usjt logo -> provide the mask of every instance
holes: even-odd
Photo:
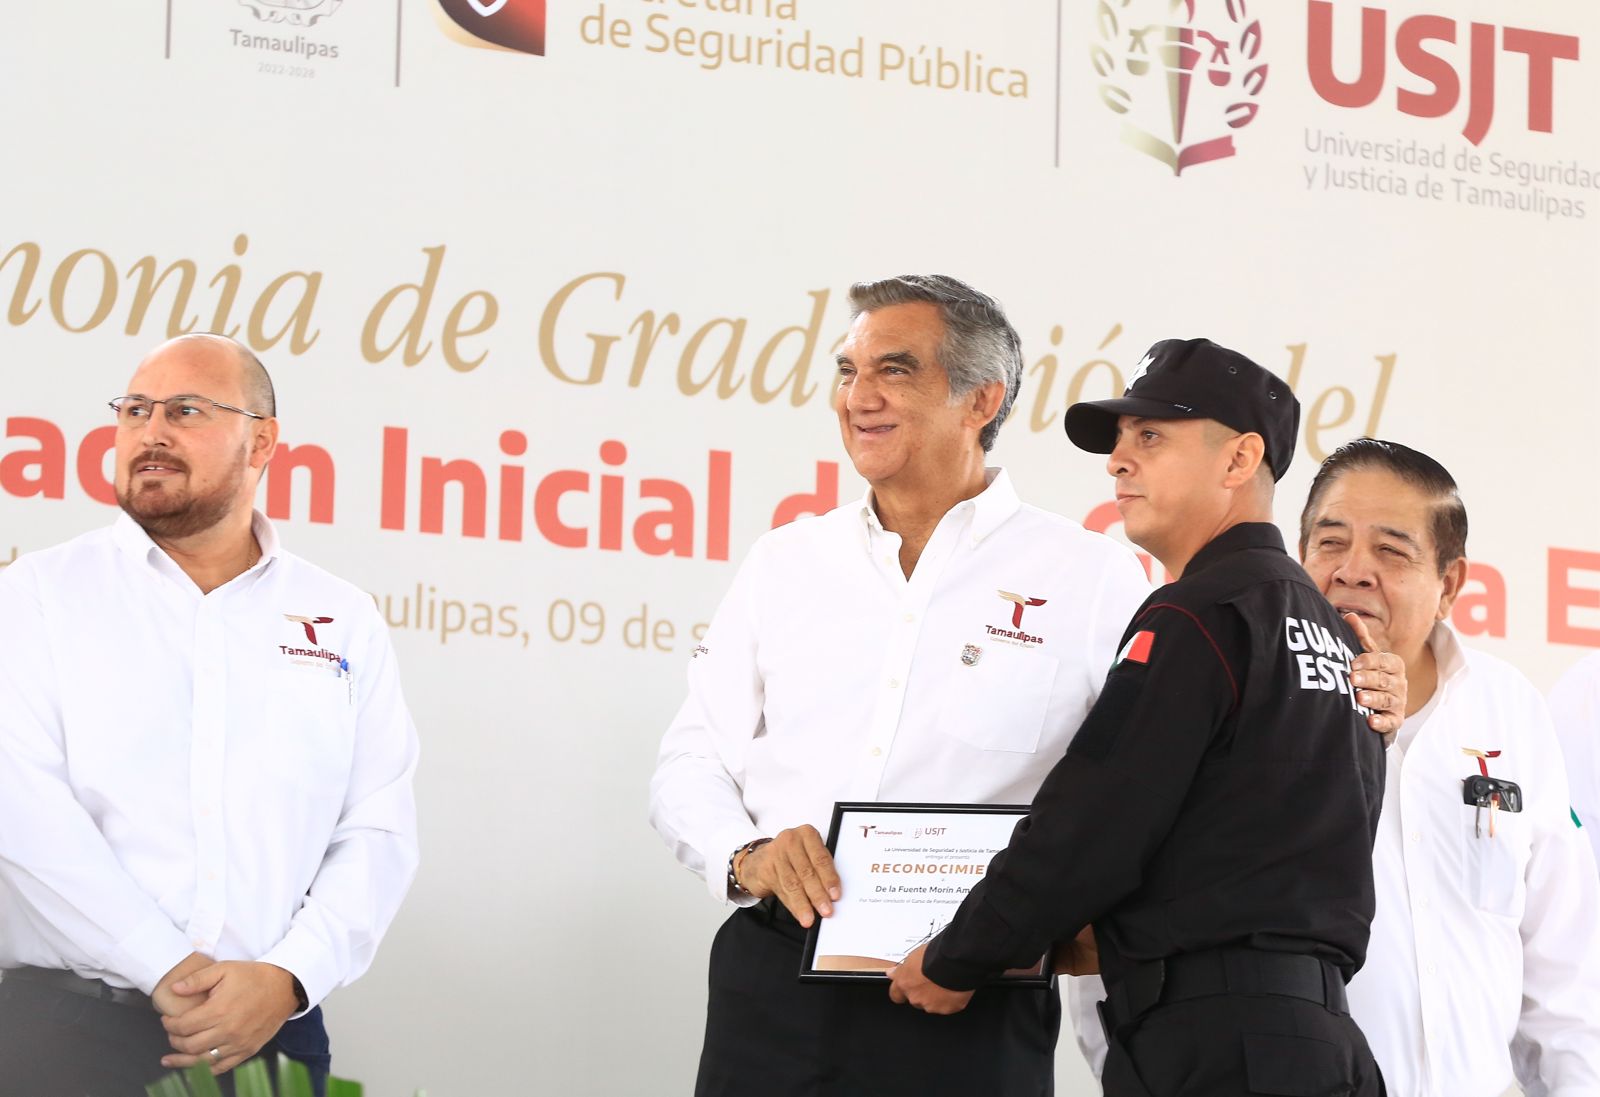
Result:
[[[1249,18],[1246,0],[1102,0],[1097,7],[1098,43],[1091,47],[1091,61],[1100,79],[1100,99],[1112,111],[1123,116],[1122,142],[1168,166],[1176,176],[1188,168],[1235,155],[1233,133],[1253,121],[1259,110],[1258,97],[1265,85],[1268,67],[1261,57],[1262,32],[1259,20]]]
[[[1396,87],[1395,106],[1402,113],[1423,118],[1442,118],[1455,110],[1466,92],[1467,114],[1461,133],[1473,146],[1482,143],[1495,118],[1497,57],[1500,53],[1525,55],[1527,75],[1527,131],[1553,133],[1555,69],[1557,61],[1577,61],[1581,50],[1578,37],[1478,22],[1465,23],[1446,15],[1417,14],[1404,19],[1392,29],[1394,58],[1406,73],[1423,81],[1425,91]],[[1374,105],[1386,86],[1386,65],[1391,39],[1387,12],[1383,8],[1360,7],[1357,66],[1350,65],[1348,47],[1356,35],[1340,32],[1341,46],[1335,47],[1334,4],[1325,0],[1308,0],[1308,68],[1312,87],[1322,99],[1335,106],[1357,109]],[[1337,66],[1334,53],[1341,50]]]
[[[546,15],[546,0],[432,0],[436,18],[447,36],[461,44],[478,48],[495,49],[541,56],[545,53]]]

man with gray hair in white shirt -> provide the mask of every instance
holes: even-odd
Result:
[[[1395,1097],[1499,1097],[1515,1080],[1531,1096],[1600,1094],[1600,892],[1591,851],[1572,814],[1562,754],[1543,700],[1529,681],[1507,663],[1465,647],[1446,621],[1467,577],[1467,514],[1452,476],[1433,458],[1396,443],[1363,438],[1342,446],[1325,461],[1313,483],[1301,519],[1300,544],[1304,567],[1337,609],[1361,615],[1378,644],[1404,658],[1409,684],[1406,720],[1389,752],[1385,797],[1373,856],[1377,904],[1365,966],[1349,985],[1350,1004]]]
[[[0,944],[0,1077],[8,1094],[128,1097],[169,1069],[204,1062],[231,1093],[231,1069],[259,1053],[281,1053],[305,1065],[322,1094],[330,1060],[319,1002],[366,970],[415,873],[417,853],[412,782],[418,748],[386,630],[369,595],[284,550],[252,499],[278,439],[275,399],[267,373],[246,347],[219,335],[189,335],[164,343],[139,363],[126,395],[115,398],[115,490],[123,513],[112,526],[22,557],[0,574]]]
[[[804,931],[839,898],[839,881],[822,838],[836,801],[1027,803],[1094,701],[1126,621],[1150,589],[1133,553],[1110,539],[1021,502],[1006,473],[985,461],[1019,388],[1023,365],[1017,335],[995,300],[950,277],[908,276],[852,286],[850,331],[838,353],[834,404],[845,449],[870,488],[863,499],[763,535],[745,559],[689,668],[689,695],[664,737],[651,792],[651,820],[681,862],[705,881],[714,900],[737,907],[712,946],[707,1024],[696,1090],[698,1095],[1041,1094],[1050,1093],[1060,1006],[1054,991],[1019,989],[991,996],[959,1018],[932,1017],[891,1005],[885,987],[797,983]]]

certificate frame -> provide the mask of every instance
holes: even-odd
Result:
[[[799,975],[800,982],[835,983],[887,983],[886,972],[917,944],[893,927],[915,912],[919,920],[926,913],[930,928],[924,941],[939,932],[969,890],[946,887],[923,898],[918,888],[885,884],[874,890],[901,893],[886,901],[898,908],[894,911],[869,909],[875,901],[850,903],[857,889],[847,888],[831,919],[817,918],[806,932]],[[978,828],[992,836],[979,841],[993,844],[996,820],[965,820],[974,826],[963,827],[961,817],[1002,817],[1011,821],[1004,831],[1007,839],[1016,822],[1029,813],[1030,805],[887,802],[836,802],[825,844],[844,877],[861,878],[854,865],[840,864],[840,843],[846,827],[862,827],[862,842],[880,828],[904,841],[904,832],[894,824],[909,824],[913,817],[921,824],[912,828],[918,839],[934,823],[943,830],[955,828],[958,842],[966,831]],[[1037,989],[1050,987],[1055,980],[1048,952],[1028,968],[1010,970],[988,981],[987,985]],[[835,954],[828,938],[840,936],[832,927],[841,915],[851,919],[852,940],[873,939],[881,922],[884,941],[898,940],[910,948],[881,947],[847,955]],[[914,866],[916,854],[907,854],[904,845],[887,850],[914,860],[896,868]],[[936,861],[954,856],[956,851],[939,850],[930,854]],[[936,867],[917,870],[943,882]],[[973,886],[983,876],[982,870],[971,873]],[[1006,840],[1000,839],[993,852],[1005,847]],[[992,852],[982,858],[985,869]]]

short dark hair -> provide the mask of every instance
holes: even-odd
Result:
[[[945,328],[938,355],[948,378],[952,401],[986,384],[998,381],[1005,385],[1004,397],[993,419],[981,430],[979,440],[985,453],[991,450],[1019,392],[1023,366],[1019,336],[995,299],[952,277],[943,275],[909,275],[853,284],[848,292],[852,320],[861,313],[901,304],[924,302],[937,305]]]
[[[1300,521],[1300,551],[1303,558],[1310,539],[1313,516],[1323,496],[1336,480],[1346,472],[1369,469],[1386,471],[1425,494],[1433,503],[1431,531],[1438,572],[1442,576],[1451,564],[1465,556],[1468,530],[1468,517],[1455,480],[1441,464],[1426,454],[1396,442],[1363,437],[1340,446],[1325,459],[1313,480]]]

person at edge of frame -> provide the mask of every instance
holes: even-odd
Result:
[[[0,913],[0,1092],[31,1097],[133,1097],[170,1070],[204,1063],[232,1095],[234,1067],[257,1055],[285,1055],[305,1066],[320,1097],[332,1060],[320,1003],[366,971],[415,874],[418,858],[412,786],[418,748],[386,627],[368,594],[287,551],[252,499],[279,437],[276,398],[268,373],[250,350],[226,336],[194,333],[165,342],[140,361],[125,395],[115,399],[115,491],[123,512],[111,526],[21,557],[0,574]]]

